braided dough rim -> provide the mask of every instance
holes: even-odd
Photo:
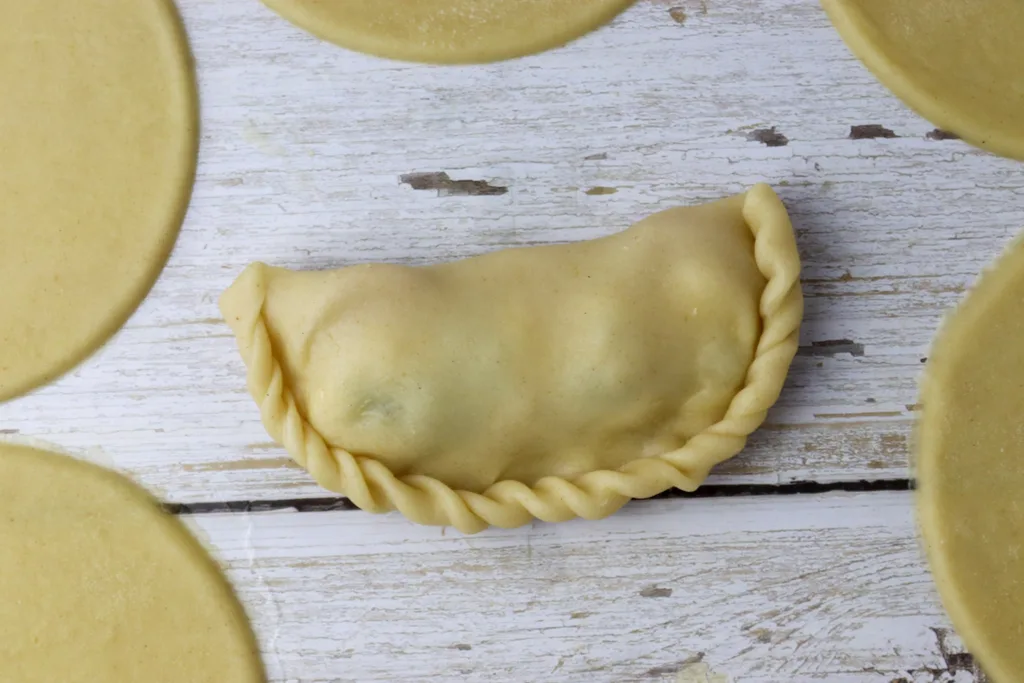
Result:
[[[683,447],[656,457],[639,458],[615,470],[595,470],[569,480],[550,475],[531,485],[503,479],[480,493],[453,489],[435,478],[422,475],[395,476],[388,467],[374,459],[329,446],[300,413],[275,357],[262,312],[266,294],[262,264],[252,264],[221,298],[220,307],[236,335],[245,366],[249,391],[259,406],[266,431],[324,488],[345,495],[358,507],[373,514],[396,510],[417,524],[453,526],[464,533],[477,533],[491,525],[504,528],[522,527],[534,518],[549,522],[566,521],[576,517],[594,520],[609,516],[633,498],[649,498],[673,487],[692,492],[703,482],[712,467],[743,450],[747,437],[762,424],[770,407],[777,401],[797,349],[799,329],[803,314],[803,299],[799,281],[800,261],[790,220],[783,204],[771,188],[759,183],[743,195],[742,215],[754,238],[754,260],[767,281],[759,303],[762,331],[742,389],[733,398],[723,418],[689,440]]]

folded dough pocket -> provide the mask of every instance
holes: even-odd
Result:
[[[514,528],[536,518],[548,521],[609,516],[631,498],[647,498],[673,487],[693,491],[714,465],[738,453],[778,397],[795,351],[802,312],[798,253],[786,210],[771,189],[761,184],[746,193],[706,205],[663,211],[611,237],[573,244],[511,249],[430,267],[371,264],[324,272],[298,272],[252,264],[221,299],[222,312],[236,335],[266,430],[325,488],[344,494],[362,509],[375,512],[397,509],[416,523],[450,525],[471,533],[492,525]]]

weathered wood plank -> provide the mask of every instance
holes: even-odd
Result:
[[[200,68],[204,146],[192,208],[171,262],[150,298],[111,344],[72,375],[30,396],[0,406],[0,431],[34,438],[123,467],[170,500],[190,501],[322,496],[301,471],[283,466],[283,452],[271,446],[243,389],[242,367],[215,299],[247,262],[258,259],[295,267],[320,267],[382,259],[416,263],[456,257],[505,246],[582,239],[609,233],[664,207],[716,198],[762,180],[775,184],[792,212],[805,262],[808,313],[801,354],[780,405],[744,455],[719,469],[717,483],[906,477],[906,447],[916,400],[916,379],[942,311],[955,302],[975,275],[1024,224],[1020,166],[943,138],[886,92],[846,50],[814,0],[730,0],[641,2],[613,25],[562,50],[510,63],[473,68],[432,68],[386,62],[345,52],[306,36],[252,0],[180,0]]]
[[[742,683],[980,681],[937,604],[915,535],[908,493],[785,496],[636,503],[601,523],[575,522],[466,536],[447,530],[412,526],[397,516],[377,517],[358,512],[200,515],[189,519],[223,559],[255,621],[274,680],[325,683],[388,681],[536,681],[593,683],[672,682],[681,671],[694,676],[705,671]]]

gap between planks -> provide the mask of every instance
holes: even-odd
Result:
[[[776,485],[762,484],[716,485],[705,485],[692,492],[673,489],[648,499],[634,500],[633,505],[659,500],[808,495],[841,492],[850,493],[892,492],[909,491],[915,487],[912,479],[883,479],[835,482],[802,481]],[[285,510],[297,512],[360,511],[348,498],[340,496],[325,496],[327,497],[204,502],[200,503],[162,503],[164,509],[173,514],[188,516],[211,514],[268,512]]]

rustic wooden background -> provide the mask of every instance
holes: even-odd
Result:
[[[953,140],[902,106],[848,53],[815,0],[643,0],[612,25],[561,50],[504,64],[456,69],[405,65],[356,55],[315,40],[251,0],[178,0],[194,46],[202,97],[202,152],[192,207],[171,261],[150,297],[122,332],[90,361],[57,383],[0,407],[1,437],[70,452],[128,472],[182,512],[227,566],[255,622],[274,682],[339,683],[343,681],[706,682],[964,683],[984,680],[942,614],[915,538],[907,465],[918,378],[941,315],[1024,224],[1022,167]],[[637,502],[612,519],[462,536],[451,530],[414,527],[397,516],[367,516],[317,488],[265,434],[244,388],[243,367],[215,304],[219,294],[252,259],[296,267],[319,267],[377,260],[422,263],[516,245],[584,239],[616,231],[657,210],[735,193],[757,181],[773,183],[791,211],[805,265],[807,315],[801,350],[782,400],[744,454],[719,468],[699,495]]]

